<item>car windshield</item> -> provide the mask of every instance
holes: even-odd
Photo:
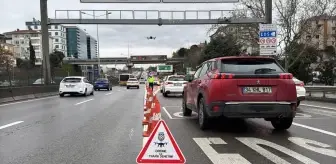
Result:
[[[172,76],[168,78],[168,81],[185,81],[185,77],[183,76]]]
[[[137,81],[137,79],[128,79],[128,81]]]
[[[224,73],[244,74],[269,74],[282,73],[284,72],[274,60],[266,59],[253,59],[255,60],[247,59],[234,59],[230,60],[222,60],[221,63],[221,72]]]
[[[81,78],[66,78],[62,81],[64,82],[71,83],[76,83],[81,82]]]

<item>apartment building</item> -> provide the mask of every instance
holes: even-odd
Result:
[[[5,37],[10,39],[5,42],[14,45],[13,50],[14,54],[13,52],[15,58],[23,58],[21,59],[29,58],[30,53],[29,48],[29,42],[30,40],[34,48],[36,57],[36,65],[41,65],[43,57],[42,52],[42,36],[40,31],[30,30],[21,30],[17,29],[17,30],[10,32],[8,32],[4,33]],[[53,52],[53,42],[54,38],[50,36],[49,39],[49,52]]]
[[[336,16],[320,15],[322,16],[318,16],[312,17],[308,19],[308,23],[311,23],[311,26],[303,24],[302,26],[309,27],[312,29],[305,29],[305,31],[310,31],[305,33],[304,33],[301,38],[301,42],[311,44],[317,47],[318,49],[323,50],[328,46],[332,46],[336,47]]]
[[[66,30],[67,48],[67,57],[70,58],[88,59],[87,50],[87,35],[85,31],[76,26],[66,26]]]
[[[257,30],[258,29],[250,26],[242,25],[229,24],[229,25],[219,27],[214,34],[211,35],[210,38],[215,38],[215,37],[228,35],[230,34],[237,38],[238,42],[243,45],[243,49],[246,49],[248,53],[253,53],[258,51],[259,49],[258,38],[259,38]]]
[[[50,25],[48,26],[48,30],[49,36],[54,37],[52,45],[54,50],[56,50],[62,52],[67,56],[67,46],[66,31],[66,27],[62,25]],[[27,29],[30,30],[35,30],[40,31],[41,29],[41,27],[39,23],[37,22],[26,22]]]
[[[87,35],[87,58],[89,59],[93,59],[98,57],[97,41],[96,39],[89,35]]]

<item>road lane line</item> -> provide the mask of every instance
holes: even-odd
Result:
[[[336,133],[331,132],[320,129],[305,125],[293,122],[293,125],[308,129],[314,131],[318,132],[332,136],[336,137]]]
[[[0,104],[0,108],[2,106],[6,106],[11,105],[23,103],[36,101],[41,100],[53,98],[58,97],[56,96],[47,96],[49,97],[39,98],[28,100],[23,101],[8,103],[4,104]]]
[[[162,108],[171,120],[172,119],[173,119],[169,112],[167,111],[165,107],[162,107]]]
[[[89,99],[84,101],[74,104],[76,105],[79,105],[93,100],[95,99]]]
[[[18,122],[14,122],[6,125],[0,126],[0,130],[14,125],[19,124],[25,122],[23,121],[16,121]]]
[[[113,93],[114,92],[111,92],[104,95],[109,95]]]
[[[299,104],[303,106],[318,108],[325,109],[333,110],[336,111],[336,108],[333,108],[321,106],[312,105],[304,104]]]

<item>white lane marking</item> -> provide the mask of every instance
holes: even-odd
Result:
[[[288,140],[302,147],[314,152],[329,156],[336,158],[336,150],[335,150],[329,149],[333,147],[327,144],[312,140],[304,138],[296,137],[289,137]]]
[[[193,139],[196,143],[211,161],[214,164],[252,164],[242,156],[240,154],[226,153],[221,154],[217,152],[214,148],[211,147],[211,144],[225,144],[227,143],[220,138],[193,138]]]
[[[133,127],[130,131],[129,135],[129,139],[132,140],[133,132],[134,134],[134,130]]]
[[[169,112],[167,111],[165,107],[162,107],[162,108],[170,119],[173,119]]]
[[[197,119],[198,118],[197,113],[192,112],[192,115],[190,116],[183,116],[183,112],[177,112],[172,114],[175,115],[173,116],[183,119]]]
[[[23,121],[16,121],[18,122],[14,122],[6,125],[0,126],[0,130],[14,125],[19,124],[25,122]]]
[[[53,98],[54,98],[58,96],[49,96],[51,97],[47,96],[49,97],[39,98],[28,100],[22,101],[9,103],[3,104],[0,105],[0,108],[2,106],[6,106],[10,105],[19,104],[23,103],[36,101],[41,100]]]
[[[305,109],[304,112],[306,113],[317,114],[315,115],[325,116],[329,117],[336,118],[336,113],[324,112],[326,111],[321,110],[317,110],[315,111],[311,109]]]
[[[114,92],[111,92],[104,95],[109,95],[113,93]]]
[[[271,161],[276,164],[290,164],[289,162],[276,155],[262,147],[260,146],[262,145],[270,147],[290,156],[303,163],[310,164],[319,164],[319,163],[305,156],[298,153],[287,148],[272,142],[265,140],[257,138],[251,137],[236,137],[237,141],[238,140],[245,145],[249,147],[260,154],[265,157]]]
[[[308,129],[314,131],[318,132],[332,136],[336,137],[336,133],[331,132],[324,130],[320,129],[305,125],[293,122],[292,124],[296,126],[297,126]]]
[[[79,105],[93,100],[95,99],[89,99],[84,101],[74,104],[76,105]]]
[[[312,105],[306,104],[299,104],[303,106],[318,108],[325,109],[333,110],[336,111],[336,108],[333,108],[321,106]]]

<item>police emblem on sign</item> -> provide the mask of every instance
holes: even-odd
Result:
[[[164,145],[167,145],[167,142],[163,143],[164,139],[165,139],[165,135],[164,132],[159,132],[158,135],[158,137],[157,137],[160,142],[155,142],[155,146],[157,143],[158,147],[164,147]]]

